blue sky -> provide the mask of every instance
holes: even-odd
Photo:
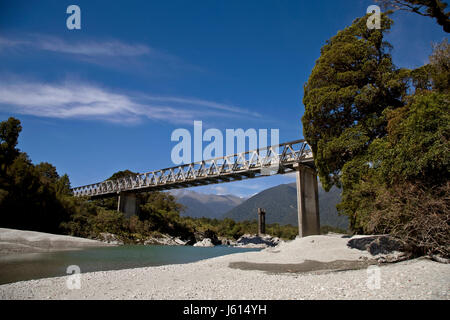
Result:
[[[228,128],[280,129],[280,142],[302,138],[301,117],[304,111],[302,103],[303,87],[326,40],[364,14],[373,1],[142,1],[129,0],[125,1],[39,1],[3,0],[0,4],[0,121],[12,116],[21,119],[23,128],[18,147],[28,153],[35,164],[45,160],[56,166],[59,174],[68,173],[73,187],[100,181],[119,170],[129,169],[136,172],[144,172],[172,166],[171,151],[175,144],[170,138],[174,129],[185,128],[193,133],[193,120],[202,120],[204,128],[216,128],[224,132]],[[393,16],[395,23],[387,39],[394,47],[393,53],[394,61],[399,67],[416,67],[428,62],[432,42],[441,42],[446,35],[433,19],[400,11]],[[202,192],[248,196],[272,186],[295,181],[293,176],[275,176],[260,179],[195,188]],[[76,3],[81,9],[81,30],[68,30],[66,26],[66,7]]]

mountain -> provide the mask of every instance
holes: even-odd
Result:
[[[180,214],[183,216],[215,218],[221,218],[224,214],[245,201],[245,199],[232,195],[220,195],[206,194],[184,189],[180,189],[169,192],[175,197],[178,202],[186,207],[185,211]]]
[[[253,220],[257,220],[257,208],[264,208],[266,212],[266,224],[277,223],[282,225],[289,224],[296,226],[298,225],[297,212],[297,200],[296,183],[284,184],[267,189],[255,195],[224,214],[222,218],[230,218],[236,221]],[[319,185],[319,202],[320,222],[321,226],[327,225],[344,229],[348,229],[348,222],[347,217],[338,215],[336,207],[336,204],[340,202],[340,190],[334,187],[329,192],[325,192]]]

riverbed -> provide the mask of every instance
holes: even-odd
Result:
[[[261,300],[270,299],[439,299],[448,300],[450,296],[450,265],[437,262],[422,258],[395,263],[389,263],[367,267],[364,263],[376,259],[368,251],[347,247],[348,237],[323,235],[305,237],[281,244],[276,247],[253,252],[244,252],[219,256],[190,263],[171,264],[138,268],[82,273],[77,287],[70,286],[71,276],[55,277],[0,285],[0,300],[21,299],[160,299],[166,300],[179,299]]]
[[[0,285],[20,281],[63,276],[68,275],[68,266],[77,265],[82,273],[101,271],[129,269],[172,264],[180,264],[194,262],[206,259],[234,253],[262,250],[251,248],[240,248],[224,246],[208,247],[174,246],[151,245],[147,246],[141,245],[123,245],[125,246],[110,247],[88,248],[79,250],[36,253],[21,253],[0,255]]]

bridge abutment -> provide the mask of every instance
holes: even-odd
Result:
[[[294,165],[296,172],[297,201],[298,215],[299,237],[305,237],[311,235],[320,235],[319,199],[318,201],[318,184],[316,171],[313,169],[299,164]]]
[[[135,193],[130,193],[120,192],[118,196],[118,204],[117,211],[121,212],[128,218],[139,213],[139,201]]]

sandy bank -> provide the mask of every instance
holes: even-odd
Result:
[[[81,289],[69,290],[66,284],[68,277],[51,278],[13,283],[0,286],[0,299],[450,299],[450,266],[425,259],[410,260],[398,263],[381,265],[378,270],[379,286],[375,288],[368,285],[373,274],[365,267],[375,259],[369,252],[347,247],[348,239],[337,236],[312,236],[281,244],[277,247],[255,252],[239,253],[186,264],[89,273],[81,274]],[[284,265],[304,265],[298,269],[286,269],[266,270],[256,267],[271,265],[277,265],[279,269]],[[240,268],[235,265],[247,264],[248,268]],[[356,265],[363,269],[347,270]],[[304,268],[309,265],[312,269]]]
[[[99,241],[69,236],[52,234],[39,232],[0,228],[0,254],[17,253],[34,253],[47,252],[61,250],[73,250],[92,247],[111,246],[111,245]]]

